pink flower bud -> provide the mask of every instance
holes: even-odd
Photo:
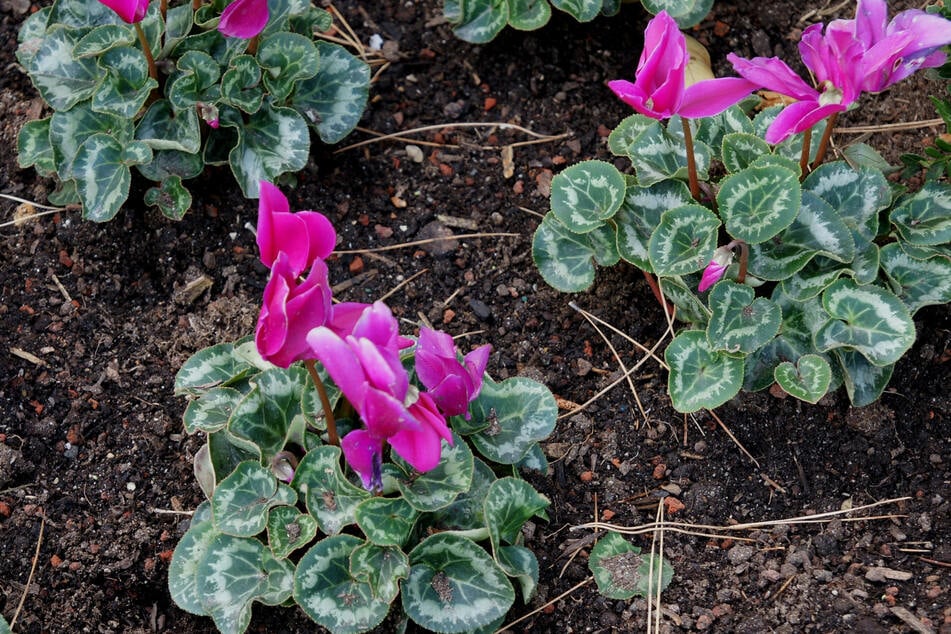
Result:
[[[721,279],[732,262],[733,256],[733,250],[728,246],[723,246],[716,249],[712,258],[703,272],[701,280],[697,290],[703,293]]]

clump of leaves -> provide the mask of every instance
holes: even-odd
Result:
[[[50,199],[55,204],[83,203],[83,217],[100,222],[113,218],[129,196],[132,167],[156,185],[145,193],[145,203],[156,206],[168,217],[178,219],[189,209],[192,197],[182,182],[201,174],[206,166],[228,165],[245,197],[258,197],[258,182],[301,170],[308,160],[312,128],[324,143],[337,143],[356,126],[367,102],[370,74],[367,65],[342,47],[314,38],[332,26],[331,14],[300,0],[271,0],[265,9],[266,26],[251,40],[226,36],[217,29],[224,2],[190,2],[170,7],[155,1],[129,21],[96,0],[56,0],[28,18],[20,30],[17,58],[54,114],[23,126],[18,139],[19,163],[59,182]]]
[[[440,462],[435,468],[420,474],[394,452],[380,467],[382,488],[374,496],[342,460],[342,450],[326,441],[326,419],[311,376],[299,362],[283,369],[261,359],[251,338],[201,350],[186,362],[176,377],[175,392],[192,397],[183,419],[188,433],[205,433],[207,441],[195,457],[195,474],[208,499],[198,508],[170,563],[169,588],[176,603],[189,612],[212,617],[220,632],[237,633],[247,629],[254,600],[268,605],[297,604],[309,617],[335,634],[367,631],[379,625],[393,608],[397,619],[440,633],[496,630],[516,598],[516,587],[527,602],[538,582],[538,564],[533,552],[523,545],[522,527],[534,516],[544,518],[548,500],[519,476],[519,468],[546,469],[546,461],[538,443],[553,431],[558,409],[546,387],[520,376],[496,383],[487,377],[466,416],[451,416],[452,446],[443,441]],[[342,435],[359,424],[341,417],[351,409],[322,368],[317,366]],[[410,349],[403,360],[408,365],[414,352]]]
[[[491,41],[507,26],[523,31],[536,30],[546,25],[551,17],[553,8],[567,13],[579,22],[588,22],[600,15],[613,16],[620,10],[621,4],[633,0],[444,0],[444,15],[454,27],[454,34],[461,39],[474,43],[485,43]],[[654,14],[666,11],[684,28],[696,25],[711,9],[714,0],[642,0],[643,7]]]

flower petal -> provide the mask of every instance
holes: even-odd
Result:
[[[688,118],[695,118],[713,116],[722,112],[743,99],[750,94],[757,88],[756,84],[744,78],[737,78],[729,77],[704,80],[693,84],[685,89],[682,102],[678,114]]]
[[[737,73],[760,87],[801,100],[816,99],[819,93],[794,72],[785,62],[775,57],[770,58],[758,57],[751,59],[744,59],[730,52],[726,57],[732,64]]]
[[[835,112],[841,112],[846,110],[847,106],[843,104],[835,104],[821,105],[816,101],[801,101],[790,105],[783,109],[769,127],[764,137],[769,144],[778,144],[795,134],[804,131]]]
[[[148,5],[148,0],[100,0],[100,2],[114,11],[124,21],[130,24],[140,22],[144,17],[147,11]]]
[[[337,386],[352,405],[359,411],[363,406],[367,388],[367,379],[359,360],[347,342],[327,327],[319,327],[310,331],[306,336],[306,340],[314,355],[324,366]]]
[[[269,19],[268,5],[267,0],[236,0],[228,5],[222,13],[218,26],[218,31],[228,37],[233,37],[243,39],[251,39],[260,33],[266,25]]]
[[[382,488],[382,460],[383,440],[362,429],[350,431],[341,441],[341,448],[347,463],[361,478],[365,489],[375,491]]]

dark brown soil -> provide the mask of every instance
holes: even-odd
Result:
[[[661,498],[671,520],[715,525],[787,518],[903,497],[856,520],[746,532],[753,542],[666,533],[664,547],[676,575],[662,597],[664,631],[768,632],[950,632],[951,493],[951,312],[936,306],[918,313],[918,343],[896,369],[891,388],[876,405],[853,411],[843,393],[812,406],[762,393],[742,395],[717,413],[759,464],[758,468],[708,415],[677,415],[665,394],[666,375],[648,361],[634,379],[646,422],[625,383],[559,425],[546,447],[553,465],[549,474],[530,478],[552,501],[549,523],[538,523],[529,543],[541,561],[541,589],[533,605],[512,610],[514,619],[570,590],[565,596],[510,628],[520,632],[632,632],[646,628],[647,602],[604,600],[586,580],[591,531],[571,528],[597,518],[632,527],[652,520]],[[180,420],[184,403],[171,395],[174,373],[192,351],[251,331],[266,277],[245,224],[255,220],[256,203],[244,200],[225,173],[211,173],[193,185],[194,208],[180,224],[167,221],[138,203],[145,183],[136,183],[130,204],[113,223],[95,226],[72,211],[0,230],[0,612],[21,632],[212,632],[212,622],[179,611],[165,590],[168,559],[201,495],[191,473],[191,459],[201,442],[185,436]],[[645,16],[637,5],[626,5],[620,16],[580,26],[559,15],[540,33],[506,32],[490,45],[475,47],[453,39],[435,1],[343,0],[338,6],[365,42],[375,33],[398,43],[399,57],[379,76],[362,126],[384,133],[437,124],[445,126],[415,138],[454,146],[422,146],[423,161],[415,162],[404,141],[377,143],[337,153],[320,147],[290,195],[292,208],[320,209],[336,222],[343,250],[375,248],[451,232],[504,232],[514,236],[466,239],[444,253],[429,246],[341,255],[331,264],[333,280],[354,282],[337,297],[368,302],[420,274],[386,300],[409,328],[423,318],[448,331],[494,347],[489,369],[496,378],[522,374],[544,381],[566,404],[583,403],[616,378],[618,363],[597,333],[567,304],[573,300],[649,347],[664,333],[664,318],[636,270],[625,265],[600,272],[593,290],[573,297],[554,292],[537,276],[528,251],[554,172],[583,158],[610,158],[605,134],[629,112],[604,86],[606,79],[633,75]],[[721,1],[696,32],[722,68],[724,53],[794,55],[797,34],[830,4],[816,0]],[[3,0],[0,36],[0,144],[12,149],[20,124],[43,113],[36,94],[13,64],[17,29],[30,4]],[[926,95],[944,93],[944,85],[917,79],[843,117],[841,126],[931,119],[935,116]],[[2,191],[42,203],[51,184],[18,167],[11,150],[0,155]],[[564,139],[515,148],[513,177],[504,178],[500,147],[532,138],[511,130],[452,127],[463,122],[510,122]],[[309,632],[316,628],[297,610],[256,607],[252,631]],[[892,162],[941,130],[931,128],[870,139]],[[203,274],[214,284],[192,302],[180,290]],[[633,345],[614,337],[626,365],[640,358]],[[15,203],[3,202],[3,220],[13,217]],[[631,538],[649,549],[650,535]],[[370,137],[357,131],[345,143]]]

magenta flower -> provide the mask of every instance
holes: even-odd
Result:
[[[900,12],[891,22],[887,22],[887,5],[885,0],[858,0],[855,20],[833,21],[827,30],[842,29],[860,41],[864,50],[862,91],[879,92],[905,78],[920,69],[940,66],[945,62],[946,54],[938,49],[951,43],[951,22],[940,16],[913,9]]]
[[[676,115],[691,118],[711,116],[718,114],[750,94],[757,86],[744,78],[719,78],[700,81],[689,86],[685,86],[685,71],[689,58],[685,38],[674,20],[666,11],[662,11],[650,21],[645,31],[644,46],[638,65],[634,84],[625,80],[615,80],[608,83],[612,91],[623,101],[642,114],[660,120]]]
[[[470,416],[468,409],[469,403],[477,397],[481,389],[483,376],[491,350],[491,345],[484,345],[476,348],[465,356],[462,363],[459,362],[453,338],[449,334],[421,327],[415,355],[415,366],[417,375],[445,416],[456,416],[465,414],[467,420]]]
[[[400,360],[399,349],[412,345],[412,341],[399,336],[397,323],[387,305],[377,302],[364,310],[352,327],[352,333],[342,337],[330,327],[316,327],[306,336],[314,357],[321,361],[333,380],[364,422],[365,428],[352,431],[340,442],[348,463],[360,476],[365,487],[370,490],[378,489],[380,485],[383,446],[387,443],[416,470],[425,472],[439,464],[442,440],[452,443],[451,432],[431,397],[410,386],[407,373]]]
[[[218,26],[218,31],[228,37],[244,39],[250,39],[258,35],[265,27],[269,19],[268,5],[267,0],[234,0],[223,10]]]
[[[100,2],[114,11],[121,19],[127,23],[132,24],[140,22],[144,17],[147,11],[148,5],[148,0],[100,0]]]
[[[326,263],[321,260],[315,260],[306,279],[298,283],[298,272],[293,269],[288,254],[279,252],[271,270],[271,276],[264,290],[262,306],[255,331],[255,343],[261,356],[275,365],[286,368],[295,361],[313,358],[312,351],[306,340],[307,332],[328,322],[332,311],[331,294]]]
[[[703,292],[711,287],[722,278],[732,262],[733,256],[733,252],[731,247],[728,245],[716,249],[712,258],[703,272],[698,288],[698,292]]]
[[[287,255],[291,271],[297,276],[305,270],[317,259],[325,259],[332,251],[336,242],[336,233],[331,223],[323,214],[313,211],[290,212],[288,200],[278,188],[265,181],[261,181],[257,229],[257,242],[262,263],[271,268],[280,251]]]

